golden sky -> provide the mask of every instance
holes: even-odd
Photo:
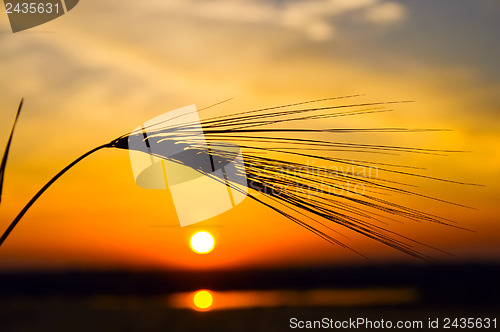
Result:
[[[500,76],[498,39],[500,4],[486,0],[457,4],[451,0],[403,2],[378,0],[316,0],[276,1],[230,0],[142,1],[83,0],[71,12],[47,24],[12,35],[6,14],[0,13],[0,144],[5,144],[20,97],[26,100],[11,150],[0,216],[3,230],[25,203],[52,175],[82,153],[127,132],[150,118],[186,105],[195,104],[200,108],[233,97],[232,101],[199,116],[207,117],[250,109],[334,96],[364,94],[360,101],[412,100],[416,102],[395,106],[396,112],[311,123],[310,126],[446,128],[452,132],[366,135],[340,138],[360,142],[472,151],[445,157],[412,155],[375,157],[380,161],[422,166],[428,175],[487,185],[483,187],[460,186],[412,179],[419,191],[474,207],[478,210],[463,209],[423,199],[396,197],[399,202],[452,219],[476,232],[468,232],[431,224],[411,222],[390,224],[390,228],[452,253],[458,257],[440,256],[441,260],[496,260],[500,259],[498,195],[500,191]],[[144,190],[135,185],[126,151],[105,150],[83,162],[54,185],[28,213],[0,250],[0,268],[103,267],[223,268],[254,266],[366,263],[364,259],[347,250],[329,244],[249,199],[234,209],[205,222],[184,229],[177,226],[170,197],[163,191]],[[343,242],[379,262],[415,260],[360,236],[338,229],[350,238]],[[212,253],[202,256],[190,252],[188,239],[198,228],[211,231],[218,245]]]

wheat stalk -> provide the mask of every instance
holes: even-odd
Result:
[[[417,173],[418,167],[330,157],[320,153],[335,151],[358,153],[410,153],[440,155],[463,151],[427,149],[413,147],[347,143],[300,137],[304,134],[317,134],[340,135],[347,133],[398,133],[444,131],[442,129],[380,128],[276,128],[276,125],[297,122],[340,117],[364,115],[392,111],[386,107],[402,102],[354,103],[321,107],[302,107],[314,103],[354,97],[348,96],[310,101],[248,111],[215,117],[202,121],[202,125],[206,139],[211,147],[208,151],[201,147],[200,138],[192,134],[195,124],[187,122],[173,127],[168,122],[155,124],[145,139],[143,131],[133,131],[95,148],[82,155],[54,176],[24,207],[0,238],[0,246],[36,200],[59,178],[78,163],[90,155],[104,148],[129,149],[129,139],[146,140],[149,145],[162,144],[164,148],[171,144],[184,144],[186,153],[196,155],[208,153],[222,163],[231,158],[224,149],[227,140],[235,143],[242,148],[245,167],[239,170],[248,178],[249,198],[268,207],[329,242],[356,251],[334,237],[331,232],[338,233],[337,228],[346,228],[422,260],[434,260],[414,247],[424,246],[439,250],[415,240],[394,232],[382,224],[394,217],[417,221],[432,222],[458,228],[453,222],[442,217],[414,209],[382,197],[393,192],[423,197],[462,207],[466,206],[435,197],[426,196],[408,188],[411,184],[394,181],[389,178],[371,178],[334,172],[333,176],[321,173],[322,168],[308,165],[307,173],[303,171],[304,163],[292,162],[291,158],[309,158],[336,164],[365,167],[373,165],[386,174],[393,174],[466,185],[474,184],[438,178]],[[210,171],[200,166],[188,164],[180,157],[153,154],[157,157],[188,166],[207,176],[211,176]],[[368,192],[361,194],[350,191],[340,195],[331,189],[337,188],[347,182],[363,186]],[[2,182],[13,129],[2,162]],[[263,154],[278,154],[282,158],[271,158]],[[274,137],[277,135],[293,134],[295,137]],[[239,190],[234,184],[225,184]]]

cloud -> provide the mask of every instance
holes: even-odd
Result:
[[[272,22],[278,13],[278,10],[271,4],[267,3],[243,0],[245,1],[229,1],[225,0],[207,1],[199,1],[195,0],[191,2],[194,7],[187,9],[198,17],[224,21],[246,23],[265,23]]]
[[[335,33],[334,27],[326,22],[319,20],[321,21],[314,22],[310,24],[307,28],[307,33],[310,38],[314,40],[318,40],[319,41],[328,39],[334,36],[334,31]]]
[[[283,5],[266,1],[254,0],[189,0],[178,4],[169,6],[164,9],[192,17],[221,22],[248,24],[257,24],[271,26],[295,31],[313,40],[322,41],[332,39],[339,28],[336,20],[347,14],[353,13],[357,23],[367,22],[372,24],[400,22],[404,17],[405,11],[403,6],[397,3],[378,0],[302,0],[290,1]]]
[[[368,9],[366,13],[366,17],[370,22],[377,23],[395,23],[403,20],[405,16],[405,12],[404,7],[397,3],[393,2],[384,2],[386,3],[381,3],[374,6]]]

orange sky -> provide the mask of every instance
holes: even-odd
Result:
[[[455,131],[429,134],[354,135],[341,138],[359,142],[473,151],[444,157],[408,155],[372,157],[379,161],[425,166],[426,174],[487,185],[483,187],[458,186],[412,179],[419,191],[478,208],[472,211],[422,199],[395,197],[399,202],[452,219],[476,232],[472,233],[424,223],[391,223],[389,228],[457,255],[457,259],[434,253],[440,260],[499,260],[499,252],[500,133],[498,129],[500,74],[494,65],[500,48],[487,40],[494,38],[491,16],[500,9],[493,1],[478,1],[447,16],[445,4],[406,5],[385,1],[298,1],[289,6],[246,0],[230,2],[219,0],[202,4],[196,0],[172,2],[168,5],[155,2],[107,1],[82,1],[73,11],[57,20],[31,30],[15,34],[10,33],[6,15],[0,13],[0,144],[5,144],[19,98],[27,98],[14,140],[7,170],[0,220],[3,230],[24,204],[52,175],[82,153],[132,129],[144,121],[178,107],[194,104],[201,108],[233,96],[234,101],[199,115],[205,117],[305,100],[362,93],[361,101],[416,100],[396,107],[397,112],[315,122],[310,126],[339,127],[398,127],[449,128]],[[231,268],[242,266],[270,266],[325,264],[362,264],[367,261],[345,249],[332,246],[280,216],[248,199],[231,211],[191,227],[180,228],[174,218],[172,203],[166,192],[141,189],[135,185],[126,151],[104,150],[83,162],[52,187],[24,218],[0,250],[0,268],[99,267]],[[342,241],[379,262],[415,260],[366,238],[338,229],[350,238]],[[200,256],[189,251],[188,238],[199,228],[213,232],[218,245],[211,254]],[[460,26],[460,38],[455,35],[457,17],[468,17]],[[428,14],[425,19],[420,15],[428,10],[432,5],[436,16]]]

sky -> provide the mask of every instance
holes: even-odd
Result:
[[[2,231],[34,193],[58,170],[87,150],[127,132],[148,119],[191,103],[201,108],[229,98],[235,99],[202,115],[208,117],[262,107],[336,96],[363,94],[358,100],[367,102],[405,100],[415,102],[396,106],[394,112],[309,124],[313,126],[447,128],[452,132],[342,137],[351,141],[469,151],[444,157],[413,155],[373,157],[377,160],[426,167],[425,174],[485,185],[463,186],[413,179],[420,192],[475,207],[469,210],[412,197],[395,197],[402,203],[452,219],[473,232],[425,223],[391,223],[390,228],[455,255],[437,255],[444,261],[497,261],[500,257],[498,196],[500,189],[500,76],[498,39],[500,4],[493,0],[465,1],[304,0],[288,1],[221,0],[143,1],[82,0],[70,13],[36,28],[12,34],[5,12],[0,14],[0,144],[5,144],[19,99],[25,97],[25,104],[11,150],[0,214]],[[231,211],[191,227],[179,228],[168,192],[142,189],[135,185],[127,152],[117,150],[101,151],[68,173],[35,204],[0,250],[0,269],[89,268],[185,268],[192,269],[297,266],[342,264],[367,264],[366,259],[324,241],[248,198]],[[349,238],[344,242],[378,262],[412,262],[416,260],[361,236],[337,229]],[[217,248],[206,256],[190,252],[188,241],[194,231],[203,229],[214,233]]]

